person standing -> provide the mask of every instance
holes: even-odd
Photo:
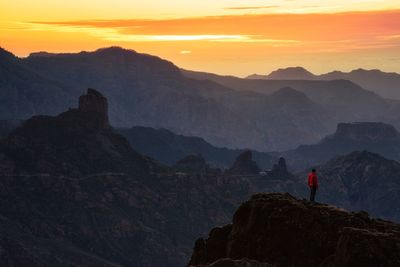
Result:
[[[318,178],[315,169],[312,169],[308,176],[308,185],[310,189],[310,200],[311,202],[315,202],[315,198],[316,192],[318,188]]]

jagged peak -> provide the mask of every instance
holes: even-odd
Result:
[[[103,96],[100,92],[94,89],[88,87],[87,92],[87,93],[80,96],[79,99],[79,105],[78,109],[80,112],[89,113],[95,113],[99,115],[100,117],[99,124],[100,122],[100,128],[109,128],[110,126],[108,116],[108,103],[107,98]]]
[[[227,173],[237,175],[247,175],[258,174],[260,170],[257,164],[252,158],[252,152],[251,150],[247,150],[239,154],[239,155],[236,159],[231,168],[227,170]]]

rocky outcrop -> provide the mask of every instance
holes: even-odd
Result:
[[[178,161],[173,167],[174,170],[178,172],[188,173],[203,174],[207,173],[210,169],[209,165],[207,163],[204,158],[200,155],[189,155],[184,158]]]
[[[231,168],[227,170],[227,174],[240,175],[255,175],[259,174],[260,170],[257,164],[252,158],[252,151],[248,150],[239,155],[233,164]]]
[[[25,122],[0,143],[0,148],[5,160],[17,162],[11,173],[39,173],[80,176],[95,173],[100,173],[108,171],[139,174],[149,173],[151,169],[158,168],[152,161],[133,150],[125,138],[113,132],[108,123],[107,116],[107,100],[99,93],[90,88],[87,94],[80,97],[79,109],[71,109],[56,116],[35,116]]]
[[[109,128],[110,126],[108,116],[108,103],[106,98],[99,92],[94,89],[89,88],[86,94],[80,96],[79,99],[79,105],[78,109],[80,112],[89,113],[95,113],[99,115],[100,117],[99,122],[99,126],[103,128]]]
[[[283,157],[279,158],[279,159],[277,164],[274,164],[271,170],[267,172],[267,175],[271,177],[283,179],[293,179],[294,177],[294,175],[288,171],[286,163],[286,161]]]
[[[332,206],[321,204],[312,204],[306,201],[299,200],[288,194],[274,194],[257,194],[241,205],[234,215],[232,224],[215,228],[211,231],[208,238],[197,240],[195,246],[189,266],[198,266],[209,265],[222,259],[227,258],[234,260],[248,259],[277,266],[293,266],[297,267],[308,266],[340,267],[355,266],[400,266],[400,225],[386,221],[371,219],[366,212],[352,213]]]

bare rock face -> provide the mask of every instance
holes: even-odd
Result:
[[[107,98],[104,97],[101,93],[94,89],[89,88],[86,94],[80,96],[79,99],[79,106],[78,110],[81,112],[90,113],[97,113],[100,117],[99,124],[104,128],[109,128],[110,126],[108,116],[108,105]]]
[[[272,169],[268,171],[266,171],[265,180],[278,180],[282,181],[284,180],[288,181],[290,180],[294,181],[295,180],[295,176],[291,173],[289,172],[286,164],[286,160],[282,157],[280,159],[279,157],[278,163],[274,164],[273,165]]]
[[[257,164],[252,158],[252,153],[249,149],[238,156],[231,168],[227,171],[228,174],[239,175],[254,175],[258,174],[260,170]]]
[[[297,199],[288,194],[256,194],[248,201],[242,204],[233,216],[233,224],[213,229],[207,239],[197,239],[189,266],[212,266],[222,259],[227,259],[237,260],[248,259],[277,266],[295,266],[299,267],[312,266],[334,267],[359,266],[400,266],[400,225],[386,221],[371,219],[366,212],[352,213],[335,207],[322,204],[311,204]],[[258,265],[244,265],[248,266],[260,266]]]

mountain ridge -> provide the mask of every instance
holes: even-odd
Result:
[[[277,154],[288,159],[290,165],[296,169],[300,168],[309,167],[320,164],[332,158],[350,153],[354,151],[366,150],[375,153],[377,153],[389,159],[400,160],[400,134],[393,125],[377,122],[360,122],[356,123],[339,123],[335,132],[325,137],[317,143],[310,145],[302,145],[295,149]]]
[[[276,78],[284,80],[329,80],[344,79],[349,80],[359,85],[368,90],[375,92],[383,97],[388,98],[400,99],[400,92],[399,88],[400,80],[400,74],[396,72],[385,72],[378,69],[364,69],[362,68],[354,69],[348,72],[340,71],[336,70],[318,75],[313,74],[302,67],[290,67],[286,68],[282,68],[272,72],[270,74],[266,75],[253,74],[245,77],[249,79],[276,79]]]

